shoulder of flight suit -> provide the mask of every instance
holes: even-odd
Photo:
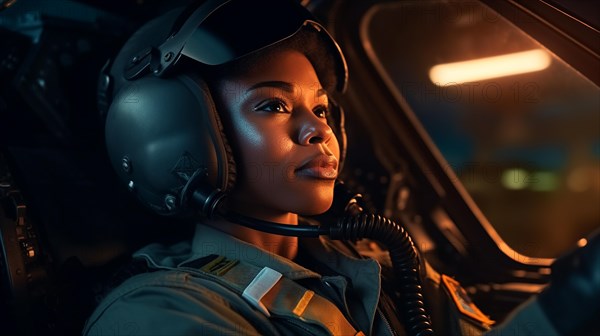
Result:
[[[202,279],[182,271],[158,271],[134,276],[115,289],[106,297],[88,320],[83,335],[200,335],[228,335],[232,334],[255,335],[278,335],[277,330],[267,321],[265,316],[254,310],[244,302],[242,298],[227,290],[214,281]]]

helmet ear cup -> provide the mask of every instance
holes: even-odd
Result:
[[[231,187],[235,173],[235,167],[230,149],[225,138],[222,125],[207,87],[202,80],[182,75],[172,78],[162,78],[147,76],[123,85],[116,95],[108,111],[106,122],[106,142],[111,162],[120,178],[126,182],[130,190],[146,205],[158,213],[164,215],[185,215],[191,212],[188,205],[181,202],[185,198],[182,192],[188,184],[193,183],[192,177],[206,179],[209,185],[217,189],[227,190]]]

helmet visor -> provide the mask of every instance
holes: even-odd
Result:
[[[343,91],[345,87],[347,78],[347,67],[342,53],[338,45],[324,28],[316,22],[309,11],[296,2],[285,0],[231,0],[215,9],[199,23],[191,22],[186,22],[178,33],[190,34],[185,39],[180,53],[196,61],[209,65],[220,65],[239,58],[282,41],[292,36],[307,24],[317,30],[325,47],[329,49],[334,60],[337,82],[335,86],[337,90]],[[188,28],[192,32],[186,33],[186,26],[195,24]]]

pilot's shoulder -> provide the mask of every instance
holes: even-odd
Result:
[[[233,295],[229,295],[214,282],[206,280],[189,273],[176,270],[162,270],[134,275],[112,290],[101,302],[87,321],[84,330],[84,335],[132,334],[184,334],[193,331],[194,334],[231,333],[242,330],[251,334],[259,334],[248,321],[246,312],[241,315],[235,301],[242,299]],[[235,330],[215,330],[209,329],[217,326],[222,329],[235,328]]]

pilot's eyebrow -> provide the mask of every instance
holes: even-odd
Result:
[[[250,93],[249,92],[260,88],[267,87],[275,88],[279,88],[287,92],[292,93],[294,92],[294,86],[291,84],[287,82],[281,81],[266,81],[264,82],[260,82],[251,86],[251,87],[246,90],[246,93]]]
[[[289,93],[294,93],[294,85],[287,82],[281,81],[264,81],[266,82],[261,82],[253,85],[245,91],[248,93],[254,90],[266,87],[279,88]],[[316,97],[327,95],[326,89],[321,88],[316,91]]]

